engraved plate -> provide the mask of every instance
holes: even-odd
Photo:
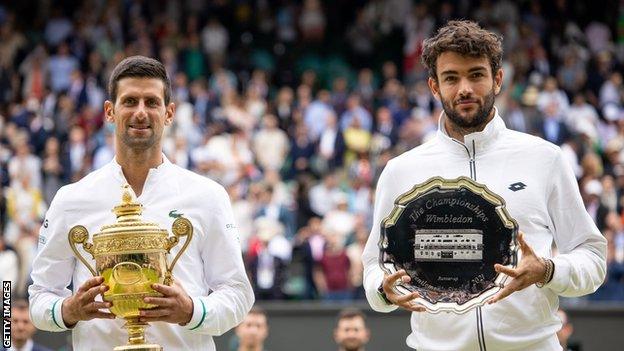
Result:
[[[422,296],[415,300],[431,312],[448,311],[462,313],[483,304],[503,286],[508,277],[495,272],[494,267],[496,263],[515,268],[517,260],[517,224],[506,211],[504,200],[486,187],[466,177],[451,180],[434,177],[398,197],[391,214],[382,221],[380,241],[380,265],[388,275],[404,268],[411,279],[411,283],[402,283],[396,286],[397,291],[405,294],[416,291]]]

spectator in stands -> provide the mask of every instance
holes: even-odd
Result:
[[[287,134],[282,130],[278,128],[278,118],[272,114],[268,114],[263,117],[262,124],[262,128],[256,132],[253,138],[253,149],[257,162],[263,170],[270,170],[279,171],[283,166],[289,151],[290,145]]]
[[[9,244],[14,245],[25,236],[36,235],[39,226],[47,208],[40,189],[33,186],[31,179],[31,175],[25,170],[21,170],[16,175],[6,193],[8,219],[5,234],[5,238]]]
[[[6,245],[6,241],[3,236],[0,236],[0,267],[4,267],[0,271],[0,281],[10,281],[13,287],[17,288],[19,273],[20,264],[18,255],[12,247]]]
[[[62,151],[60,142],[58,138],[54,136],[46,139],[44,155],[42,161],[43,187],[43,193],[45,200],[48,205],[51,203],[52,199],[60,187],[68,182],[69,176],[68,172],[69,166],[69,160]]]
[[[345,249],[342,236],[328,228],[323,229],[326,242],[322,257],[318,263],[314,273],[315,284],[321,295],[324,299],[334,301],[343,301],[351,299],[351,283],[350,279],[351,265]]]
[[[50,83],[52,90],[57,93],[69,90],[71,82],[70,78],[73,72],[79,68],[79,61],[71,54],[69,46],[66,42],[62,42],[58,47],[55,55],[51,56],[48,62],[48,73],[50,77]]]
[[[319,137],[317,153],[317,172],[326,173],[343,166],[345,147],[344,137],[342,131],[339,129],[336,115],[333,111],[327,114],[326,125]]]
[[[14,351],[50,351],[52,350],[36,343],[32,339],[36,331],[35,327],[32,323],[29,313],[29,306],[26,300],[18,299],[20,300],[13,301],[11,305],[11,341],[12,345],[10,348],[1,350]]]
[[[284,285],[286,277],[286,268],[292,253],[292,249],[290,244],[283,235],[284,229],[282,225],[276,220],[268,217],[260,217],[254,221],[254,226],[256,230],[256,236],[250,240],[250,246],[247,260],[250,273],[253,290],[258,300],[278,300],[284,298]]]
[[[264,344],[269,334],[269,329],[266,312],[262,309],[258,307],[253,307],[245,317],[241,323],[236,327],[235,332],[238,339],[238,346],[237,351],[266,351]]]
[[[590,179],[585,182],[583,189],[584,200],[586,209],[596,224],[596,225],[601,232],[606,228],[606,219],[609,212],[609,209],[602,203],[601,198],[603,190],[601,183],[595,179]]]
[[[306,226],[302,227],[298,232],[293,245],[292,260],[295,265],[299,265],[299,267],[291,267],[290,272],[295,274],[299,279],[303,279],[304,284],[303,291],[298,294],[304,299],[314,299],[320,296],[316,283],[317,265],[323,257],[324,249],[326,241],[322,234],[320,217],[312,217]],[[294,275],[289,278],[294,278]]]
[[[278,194],[275,194],[273,185],[266,183],[260,183],[259,187],[257,209],[255,215],[256,218],[266,217],[280,223],[284,231],[283,235],[289,239],[293,239],[295,232],[295,218],[293,214],[283,203],[279,201]]]
[[[349,96],[346,105],[346,111],[341,115],[340,120],[340,126],[342,131],[346,131],[349,127],[353,126],[355,120],[357,120],[360,127],[366,131],[371,132],[373,124],[373,118],[371,115],[371,113],[362,106],[361,98],[357,94],[353,94]]]

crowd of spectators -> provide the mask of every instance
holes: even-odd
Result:
[[[423,41],[440,25],[453,18],[471,18],[504,36],[504,89],[497,101],[498,111],[510,128],[535,134],[561,146],[577,176],[586,207],[609,242],[608,279],[589,300],[624,300],[624,93],[622,71],[624,60],[624,3],[615,1],[464,1],[383,0],[359,1],[284,0],[230,1],[121,0],[39,1],[0,5],[0,228],[0,278],[13,281],[17,295],[25,295],[29,280],[30,263],[37,249],[38,232],[51,199],[59,188],[112,160],[114,153],[113,126],[103,121],[103,105],[109,72],[123,57],[139,54],[157,58],[164,63],[173,82],[173,99],[177,107],[174,126],[166,130],[164,153],[172,162],[218,181],[230,193],[248,273],[259,299],[310,299],[347,300],[363,298],[361,254],[371,227],[374,187],[383,166],[391,158],[433,137],[442,106],[429,94],[426,71],[419,62]]]

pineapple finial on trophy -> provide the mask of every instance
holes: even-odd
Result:
[[[122,188],[122,201],[119,205],[114,207],[112,211],[114,212],[119,222],[140,221],[142,212],[142,205],[136,201],[136,197],[137,198],[133,190],[130,185],[126,183]]]

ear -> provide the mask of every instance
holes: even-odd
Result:
[[[494,76],[494,89],[495,95],[498,95],[500,92],[502,88],[503,79],[504,73],[502,68],[498,70]]]
[[[428,80],[428,85],[432,93],[437,100],[441,100],[440,99],[439,85],[437,81],[431,77],[429,77]]]
[[[170,125],[172,124],[175,114],[176,107],[174,103],[172,102],[166,107],[165,118],[165,125],[169,126]]]
[[[114,106],[112,102],[108,100],[106,100],[104,104],[104,109],[106,121],[110,123],[114,123],[115,122],[114,115]]]

